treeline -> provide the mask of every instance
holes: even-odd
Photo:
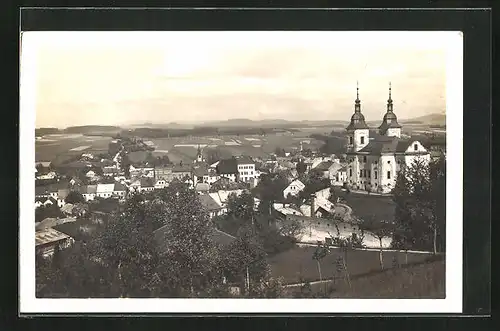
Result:
[[[109,126],[91,125],[87,125],[85,126],[76,126],[68,127],[61,132],[65,133],[79,133],[84,134],[98,132],[113,132],[121,130],[121,128],[116,126]]]
[[[212,136],[231,135],[235,136],[242,135],[261,135],[272,134],[280,132],[299,132],[299,130],[293,129],[269,128],[255,128],[233,127],[215,128],[217,127],[196,127],[192,129],[172,129],[150,128],[138,128],[128,131],[122,131],[120,135],[127,136],[138,136],[146,138],[157,138],[176,137],[199,136]]]
[[[51,134],[57,134],[62,132],[57,128],[52,128],[46,127],[48,128],[39,128],[35,129],[35,136],[41,136]]]

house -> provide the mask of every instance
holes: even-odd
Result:
[[[48,180],[55,179],[57,176],[58,175],[54,172],[52,171],[45,174],[38,175],[36,178],[40,180]]]
[[[108,167],[104,167],[102,171],[103,171],[103,175],[107,177],[113,177],[119,174],[120,171],[121,170],[114,166],[106,166]]]
[[[201,194],[199,197],[202,208],[208,213],[210,217],[213,217],[221,215],[224,213],[224,209],[221,204],[217,203],[212,197],[210,194]]]
[[[232,159],[224,159],[220,160],[216,167],[216,171],[218,176],[226,178],[234,182],[238,181],[239,170],[238,169],[238,163],[236,159],[234,158],[230,158]]]
[[[85,185],[80,187],[79,191],[82,195],[84,197],[85,201],[93,201],[95,198],[96,197],[97,185]]]
[[[52,197],[36,197],[35,200],[35,209],[42,206],[57,205],[57,200]]]
[[[113,196],[113,195],[115,184],[113,183],[109,184],[97,184],[96,191],[96,197],[105,198],[109,198]]]
[[[155,177],[155,168],[153,167],[142,167],[130,165],[129,169],[130,177],[140,177],[142,176],[153,177],[151,178]],[[114,173],[117,174],[118,174],[118,172]]]
[[[74,205],[70,203],[66,203],[65,205],[61,207],[61,212],[66,215],[69,216],[70,216],[74,213],[73,212]]]
[[[155,181],[154,188],[157,189],[162,189],[168,186],[168,183],[163,179],[159,179]]]
[[[241,181],[251,183],[252,186],[256,185],[255,179],[256,177],[255,167],[255,163],[250,157],[246,156],[241,156],[236,159],[238,174],[238,180]]]
[[[343,166],[335,173],[335,174],[333,178],[331,178],[331,184],[335,186],[343,186],[346,182],[347,184],[347,167]]]
[[[124,198],[126,194],[127,190],[126,186],[123,184],[119,182],[115,182],[114,184],[113,191],[113,195],[122,198]]]
[[[35,249],[38,254],[43,254],[44,257],[52,256],[57,245],[61,250],[70,246],[74,243],[74,239],[68,235],[58,231],[52,228],[46,228],[46,229],[35,232]]]
[[[391,95],[391,88],[389,84],[389,97],[387,101],[387,110],[382,119],[382,123],[378,128],[378,133],[371,135],[370,130],[361,111],[361,104],[358,93],[355,103],[355,110],[347,129],[348,185],[354,188],[383,193],[388,193],[394,188],[398,174],[403,169],[412,165],[417,158],[426,163],[430,162],[430,153],[419,141],[412,139],[405,139],[401,137],[401,128],[393,109],[393,101]]]
[[[227,210],[227,202],[230,195],[235,194],[236,196],[240,196],[244,191],[245,190],[239,189],[237,190],[220,190],[216,192],[210,193],[209,194],[216,203],[221,207],[222,207],[222,211],[224,214]]]
[[[274,210],[279,214],[282,219],[287,219],[285,218],[289,215],[298,215],[303,216],[302,212],[301,211],[291,207],[289,204],[278,203],[274,203],[273,206]]]
[[[283,195],[286,199],[290,193],[293,197],[294,196],[298,195],[300,191],[302,191],[305,187],[305,185],[299,180],[297,179],[293,181],[283,190]]]
[[[154,181],[150,178],[141,177],[140,180],[140,187],[139,191],[142,192],[149,192],[154,190],[155,185]]]
[[[66,204],[65,200],[68,195],[69,195],[70,191],[69,189],[59,189],[57,195],[57,203],[60,208],[64,206]]]
[[[85,175],[86,177],[90,179],[90,178],[94,178],[96,175],[96,173],[92,170],[88,171]]]

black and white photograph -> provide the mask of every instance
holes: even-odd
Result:
[[[372,311],[459,312],[462,304],[462,33],[453,31],[271,31],[40,31],[21,34],[21,180],[20,217],[21,305],[30,311],[195,312],[297,312],[302,311],[345,312]]]

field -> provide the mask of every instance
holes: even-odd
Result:
[[[384,299],[445,299],[445,260],[437,260],[378,272],[374,272],[370,274],[357,277],[351,277],[351,287],[345,279],[340,279],[335,282],[319,283],[311,284],[311,291],[314,293],[322,293],[326,290],[330,298]],[[294,292],[298,292],[299,288],[290,288],[288,294],[292,296]]]
[[[84,152],[99,153],[108,151],[108,143],[112,140],[110,137],[96,136],[86,136],[79,134],[73,134],[69,135],[47,135],[42,138],[35,141],[35,161],[51,161],[55,159],[59,156],[76,154]],[[89,147],[84,149],[83,147]]]
[[[195,159],[198,146],[203,149],[205,154],[212,150],[217,150],[222,157],[228,158],[234,156],[246,155],[252,157],[263,157],[275,152],[276,148],[299,148],[300,141],[304,141],[304,148],[310,148],[308,143],[314,144],[313,148],[316,148],[323,143],[307,137],[311,134],[325,131],[324,128],[317,129],[313,128],[309,128],[310,133],[306,131],[302,132],[277,134],[261,136],[261,135],[220,136],[202,137],[175,137],[169,138],[147,139],[153,143],[155,147],[154,156],[168,155],[170,160],[174,163],[185,162],[190,162]]]
[[[362,194],[352,192],[347,194],[344,192],[340,191],[340,188],[336,188],[336,193],[341,196],[346,200],[346,204],[352,208],[354,215],[362,219],[373,217],[377,220],[391,221],[394,219],[395,205],[390,196],[381,196]]]
[[[302,280],[314,281],[319,280],[318,271],[316,261],[312,259],[316,247],[297,247],[292,249],[278,254],[269,258],[273,277],[284,277],[285,283],[296,283]],[[353,276],[367,274],[374,271],[380,270],[379,255],[378,251],[353,250],[348,252],[347,257],[347,262],[349,273]],[[331,253],[321,261],[322,274],[324,279],[333,278],[336,271],[336,267],[335,263],[338,256],[343,253],[338,249],[334,248]],[[389,251],[383,252],[384,266],[391,269],[395,258],[399,264],[406,264],[405,253]],[[432,255],[421,253],[408,253],[408,263],[423,262]]]

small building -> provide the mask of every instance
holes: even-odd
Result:
[[[51,197],[36,197],[35,200],[35,209],[42,206],[57,205],[57,200]]]
[[[250,185],[254,185],[255,178],[256,176],[255,167],[255,163],[250,157],[246,156],[242,156],[236,159],[237,165],[238,175],[238,179],[239,181],[248,182],[252,184]]]
[[[74,243],[74,239],[68,235],[52,228],[47,228],[42,230],[35,232],[35,248],[37,253],[42,255],[46,257],[54,255],[53,254],[56,246],[59,246],[60,250],[66,248],[70,246]]]
[[[223,207],[212,198],[210,194],[203,194],[199,196],[199,197],[202,208],[207,212],[210,217],[214,217],[224,214]]]
[[[305,187],[305,183],[304,185],[300,180],[297,179],[293,181],[283,190],[283,194],[286,199],[289,195],[295,196],[299,194]]]
[[[220,160],[216,167],[216,171],[219,176],[222,177],[227,178],[230,180],[235,182],[238,181],[239,172],[238,169],[238,164],[236,159],[234,158],[230,158],[232,159],[224,159]]]
[[[142,192],[149,192],[154,190],[155,185],[154,181],[150,178],[147,178],[143,177],[141,178],[140,179],[140,187],[139,191]]]
[[[115,182],[114,185],[113,192],[113,196],[116,196],[120,198],[124,198],[126,194],[127,190],[126,186],[123,184],[119,182]]]
[[[57,201],[58,205],[60,208],[62,207],[66,204],[65,200],[68,195],[69,195],[70,191],[69,189],[60,189],[58,190]]]
[[[82,195],[84,197],[85,201],[92,201],[95,199],[97,190],[97,185],[85,185],[80,187],[79,191]]]
[[[157,189],[162,189],[168,186],[168,184],[165,179],[159,179],[155,181],[154,188]]]
[[[91,170],[89,171],[84,175],[88,178],[93,178],[97,175],[96,174],[93,170]]]
[[[197,183],[195,186],[195,191],[199,193],[208,193],[210,188],[210,185],[207,183]]]

